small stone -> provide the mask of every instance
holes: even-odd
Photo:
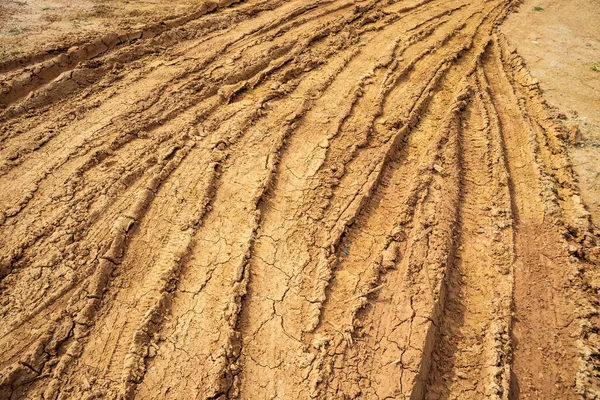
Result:
[[[390,269],[395,267],[396,261],[398,254],[398,247],[397,243],[393,242],[382,252],[382,267],[386,269]]]
[[[311,344],[315,349],[319,349],[325,346],[329,343],[330,339],[329,337],[318,334],[317,334],[311,343]]]
[[[573,125],[569,130],[569,140],[573,145],[577,145],[581,143],[582,141],[582,137],[581,132],[579,128],[579,125]]]

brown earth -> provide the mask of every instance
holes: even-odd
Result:
[[[54,56],[74,45],[81,44],[94,38],[100,38],[104,34],[140,28],[151,22],[158,23],[170,17],[184,14],[197,5],[197,1],[191,0],[164,1],[148,0],[14,0],[3,0],[0,4],[0,63],[17,58],[24,59],[28,56],[40,55],[40,48]]]
[[[568,150],[574,122],[546,102],[542,89],[499,26],[520,3],[508,0],[322,0],[318,1],[222,0],[205,2],[182,14],[158,8],[154,16],[172,15],[163,21],[81,39],[77,44],[7,56],[0,69],[0,398],[87,399],[93,398],[252,399],[480,399],[592,399],[600,397],[598,318],[598,240],[578,188]]]
[[[541,1],[527,0],[517,13],[511,14],[503,25],[502,30],[517,47],[520,53],[524,58],[533,77],[539,80],[540,84],[549,103],[559,108],[570,135],[570,152],[574,170],[579,179],[582,198],[591,214],[595,226],[600,226],[600,165],[597,161],[600,157],[600,34],[598,30],[600,10],[600,3],[596,0],[577,0],[569,1],[547,0]],[[536,11],[535,6],[542,7],[542,11]]]

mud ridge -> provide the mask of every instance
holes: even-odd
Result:
[[[189,398],[218,399],[293,398],[304,399],[399,398],[422,399],[597,398],[599,394],[597,270],[600,262],[597,239],[567,153],[568,131],[513,46],[497,29],[521,1],[407,0],[203,1],[194,12],[170,18],[145,28],[0,64],[0,398]]]

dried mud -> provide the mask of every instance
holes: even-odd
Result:
[[[514,48],[497,28],[519,4],[508,0],[231,1],[205,2],[194,13],[135,31],[110,35],[42,60],[32,57],[1,66],[0,100],[0,398],[354,399],[593,398],[600,397],[597,306],[599,249],[566,152],[568,133]]]

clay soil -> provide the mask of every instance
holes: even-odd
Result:
[[[596,149],[599,73],[593,70],[600,8],[596,0],[524,2],[509,0],[218,0],[198,2],[11,0],[0,4],[0,365],[0,399],[600,399],[599,289],[598,200]],[[576,55],[556,68],[557,61],[571,50]],[[552,28],[553,24],[569,27],[574,34]]]

